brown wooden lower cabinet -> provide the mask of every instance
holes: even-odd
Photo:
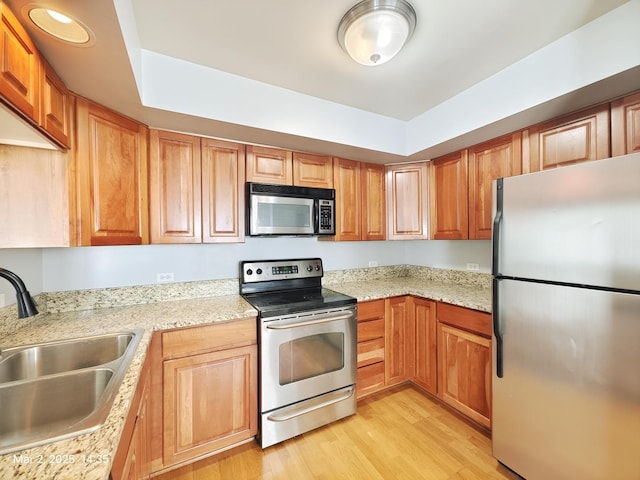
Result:
[[[492,327],[490,314],[474,310],[412,296],[403,296],[358,303],[358,364],[357,393],[358,399],[406,381],[410,381],[443,401],[480,425],[490,429],[491,421],[491,338]]]
[[[151,470],[149,443],[150,431],[150,370],[151,360],[148,356],[143,366],[125,425],[118,448],[114,457],[110,477],[114,480],[136,480],[149,478]]]
[[[157,474],[191,462],[252,440],[257,433],[258,418],[257,413],[258,359],[256,318],[248,318],[166,331],[156,334],[158,342],[150,346],[148,357],[152,357],[148,447],[152,473]]]
[[[481,425],[491,428],[491,341],[490,337],[491,327],[491,315],[443,303],[438,303],[437,309],[438,353],[438,395],[442,400]]]

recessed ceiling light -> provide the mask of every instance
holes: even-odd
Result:
[[[31,5],[27,7],[27,16],[35,25],[48,34],[60,40],[79,46],[88,46],[94,43],[94,37],[91,31],[84,25],[74,18],[60,12],[40,6]]]

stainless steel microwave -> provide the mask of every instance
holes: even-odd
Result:
[[[335,235],[335,189],[330,189],[268,184],[246,182],[247,198],[247,234],[251,236],[284,235]]]

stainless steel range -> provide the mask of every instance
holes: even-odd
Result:
[[[259,439],[262,449],[266,447],[355,413],[356,409],[355,385],[356,379],[356,338],[357,334],[356,299],[322,287],[321,282],[323,271],[321,258],[271,261],[241,261],[240,294],[258,310],[260,355],[259,408],[260,416]]]

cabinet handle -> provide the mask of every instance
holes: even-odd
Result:
[[[281,330],[301,327],[318,324],[331,322],[341,320],[345,320],[349,319],[353,317],[353,313],[347,313],[349,314],[336,315],[332,315],[328,317],[319,318],[311,320],[295,323],[281,325],[279,324],[269,324],[265,327],[268,329]]]
[[[283,422],[299,416],[313,411],[339,402],[348,399],[354,394],[354,387],[349,387],[346,391],[342,392],[340,391],[329,394],[326,396],[332,397],[323,402],[314,404],[306,407],[304,407],[304,403],[296,408],[295,410],[282,413],[274,413],[268,416],[267,419],[276,422]],[[337,397],[335,397],[336,393],[341,394]]]

